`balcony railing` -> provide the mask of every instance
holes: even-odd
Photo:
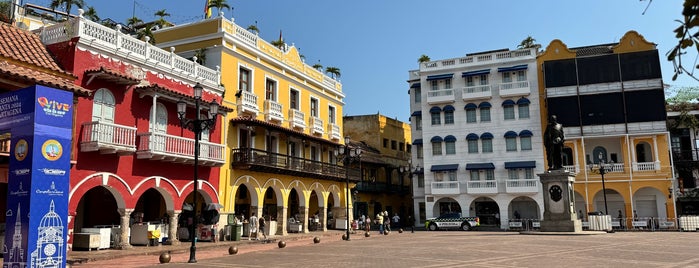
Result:
[[[578,174],[580,169],[578,165],[564,165],[563,168],[570,173],[574,175]]]
[[[329,123],[328,126],[329,131],[330,129],[329,135],[328,135],[330,139],[335,140],[340,140],[342,137],[342,132],[341,134],[339,125],[333,123]]]
[[[394,193],[403,194],[408,193],[410,189],[408,186],[394,185],[389,185],[385,183],[370,182],[365,181],[357,183],[355,189],[360,192],[384,193]]]
[[[484,181],[468,181],[467,184],[467,192],[470,194],[495,194],[498,192],[497,187],[497,182],[494,180],[488,180]]]
[[[280,122],[284,120],[284,118],[282,110],[282,104],[279,103],[275,101],[271,100],[267,99],[269,100],[265,100],[265,108],[266,120],[269,121],[280,121]]]
[[[242,97],[240,101],[239,106],[240,112],[247,112],[256,115],[260,112],[259,105],[258,107],[257,101],[258,97],[254,93],[243,90],[242,91]]]
[[[651,171],[660,170],[660,162],[658,161],[656,162],[635,162],[631,165],[633,165],[633,171]]]
[[[516,81],[518,82],[504,83],[500,84],[500,97],[504,97],[525,96],[530,94],[531,90],[529,85],[529,81]]]
[[[492,93],[491,86],[489,85],[479,85],[477,86],[468,86],[463,88],[462,91],[462,99],[465,101],[469,100],[482,99],[488,99],[492,98]]]
[[[190,164],[194,164],[194,139],[185,138],[161,133],[146,132],[148,133],[138,133],[139,140],[137,154],[136,158],[178,162]],[[218,166],[223,165],[225,161],[223,157],[224,146],[221,144],[212,143],[204,141],[200,141],[199,165],[208,166]]]
[[[290,109],[289,112],[290,124],[290,128],[296,128],[305,129],[306,127],[305,120],[304,122],[305,115],[302,111],[295,109]]]
[[[246,169],[256,171],[262,171],[271,173],[313,177],[320,179],[328,179],[338,181],[345,181],[345,168],[340,165],[291,156],[250,148],[239,148],[232,150],[232,157],[231,164],[233,168],[240,169]],[[355,181],[359,181],[359,171],[350,169],[350,180]]]
[[[432,90],[428,91],[427,100],[428,103],[431,104],[448,103],[452,103],[455,101],[454,96],[454,90],[452,89],[444,89],[440,90]]]
[[[606,172],[607,173],[623,173],[624,171],[624,163],[611,163],[609,164],[605,164]],[[586,171],[590,174],[599,174],[600,165],[598,164],[591,164],[593,165],[588,165],[588,171]]]
[[[324,129],[323,124],[324,124],[323,120],[317,117],[312,117],[314,116],[310,117],[310,124],[312,127],[312,134],[320,134],[320,135],[324,134]]]
[[[525,179],[521,180],[506,180],[506,189],[507,193],[536,193],[540,190],[539,181],[538,179]]]
[[[434,195],[456,195],[460,194],[460,189],[459,182],[457,181],[445,181],[441,182],[432,182],[431,185],[431,193]]]
[[[97,121],[83,123],[81,143],[80,142],[82,152],[100,151],[100,153],[115,153],[126,154],[136,152],[136,128],[134,127],[124,126],[112,123]]]
[[[699,150],[678,150],[677,148],[673,148],[673,159],[675,162],[694,161],[699,161]]]

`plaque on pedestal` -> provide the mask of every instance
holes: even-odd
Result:
[[[560,169],[558,170],[552,170],[542,174],[537,174],[540,178],[543,190],[544,200],[544,218],[541,224],[541,232],[582,232],[582,223],[578,218],[574,208],[575,203],[574,196],[573,184],[575,177],[565,170]]]

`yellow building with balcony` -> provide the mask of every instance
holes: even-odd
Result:
[[[220,16],[188,24],[161,29],[155,32],[154,37],[160,47],[167,47],[186,57],[205,57],[204,66],[220,67],[222,75],[221,80],[226,89],[223,105],[235,107],[235,111],[228,114],[223,130],[226,143],[227,164],[221,167],[219,197],[223,206],[220,227],[232,213],[238,218],[249,219],[253,214],[266,217],[271,234],[283,235],[289,232],[323,231],[332,228],[344,229],[347,222],[347,198],[345,169],[338,162],[335,152],[344,142],[342,135],[342,114],[345,96],[340,82],[303,62],[296,47],[284,44],[278,47],[224,17]],[[357,179],[353,176],[350,187],[354,186]]]
[[[601,212],[613,216],[613,226],[628,227],[669,228],[675,227],[676,210],[672,189],[674,178],[670,153],[670,139],[666,124],[663,84],[656,45],[647,41],[635,31],[629,31],[616,43],[570,48],[560,40],[553,40],[538,57],[541,102],[542,130],[546,127],[547,118],[554,114],[564,127],[565,143],[563,154],[565,168],[575,176],[575,188],[576,211],[585,215],[589,212]]]

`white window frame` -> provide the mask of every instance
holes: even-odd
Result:
[[[469,123],[477,123],[477,116],[476,109],[466,109],[466,122]]]
[[[493,151],[493,142],[492,144],[493,139],[488,138],[486,139],[481,139],[482,146],[482,149],[481,149],[483,153],[492,153]]]
[[[484,107],[479,109],[480,111],[480,116],[481,122],[491,122],[491,111],[490,107]]]
[[[446,155],[452,155],[456,154],[456,146],[455,141],[446,141],[445,144],[445,151]]]
[[[529,104],[522,104],[518,105],[518,114],[520,119],[526,119],[530,118],[530,115]]]
[[[476,139],[472,140],[467,140],[468,153],[470,154],[474,154],[478,153],[479,150],[478,145],[478,140]]]
[[[454,124],[454,112],[452,111],[444,111],[444,123],[445,125],[449,125]]]

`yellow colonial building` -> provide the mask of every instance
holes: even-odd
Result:
[[[589,212],[601,212],[623,220],[614,220],[613,225],[637,226],[645,222],[659,228],[668,228],[673,226],[672,218],[676,218],[674,197],[671,191],[674,180],[664,102],[664,92],[658,52],[655,44],[647,41],[635,31],[629,31],[616,43],[569,48],[561,40],[553,40],[538,57],[540,90],[542,130],[551,115],[556,115],[559,123],[563,124],[565,133],[564,164],[566,169],[575,175],[575,187],[576,211],[585,215]]]
[[[296,47],[285,44],[275,46],[230,20],[221,16],[193,23],[156,30],[154,37],[160,47],[167,47],[179,54],[201,61],[205,66],[220,67],[222,76],[221,80],[226,89],[223,104],[235,107],[235,111],[227,115],[224,122],[223,134],[226,140],[227,163],[220,169],[220,188],[218,193],[222,207],[221,227],[232,214],[239,218],[264,215],[272,234],[281,235],[291,232],[323,231],[329,228],[345,228],[347,221],[347,204],[353,204],[347,197],[346,173],[335,154],[344,143],[341,118],[345,96],[339,81],[304,63]],[[352,176],[350,188],[356,184],[357,178]]]

